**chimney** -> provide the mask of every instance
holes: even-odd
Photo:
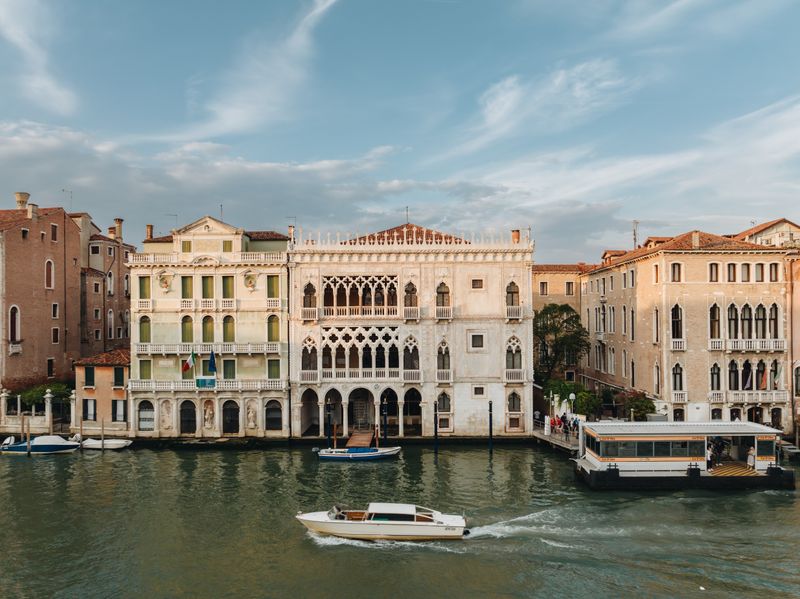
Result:
[[[692,248],[695,249],[699,249],[700,245],[700,236],[699,231],[696,231],[692,232]]]
[[[109,228],[108,226],[108,237],[112,239],[112,240],[116,239],[116,229],[114,226],[110,226]]]
[[[116,218],[114,219],[115,227],[116,237],[118,240],[122,240],[122,227],[123,219],[121,218]]]
[[[153,225],[151,224],[147,224],[146,227],[146,236],[145,240],[149,240],[153,238]]]
[[[292,224],[288,226],[288,233],[289,241],[292,242],[294,241],[295,225]]]
[[[26,192],[15,192],[16,204],[16,209],[25,209],[29,198],[30,194]]]
[[[38,205],[33,203],[29,203],[26,205],[27,209],[27,218],[35,221],[38,217]]]
[[[520,230],[518,229],[512,229],[511,232],[511,242],[514,244],[518,244],[520,241]]]

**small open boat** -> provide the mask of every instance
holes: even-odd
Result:
[[[87,439],[82,442],[82,447],[85,449],[102,450],[100,449],[111,450],[118,450],[126,448],[132,444],[132,440],[126,439],[115,439],[106,439],[102,440],[96,439]]]
[[[53,435],[44,435],[32,439],[30,445],[30,454],[35,455],[69,453],[73,452],[79,448],[80,444],[76,442],[67,440],[59,436]],[[25,455],[28,451],[27,441],[16,442],[13,436],[5,439],[0,446],[0,452],[10,454]]]
[[[322,449],[318,451],[319,460],[330,461],[366,461],[386,458],[396,456],[400,451],[402,447],[397,446],[395,447],[353,447],[334,449]]]
[[[370,503],[366,510],[344,510],[337,505],[328,511],[300,513],[295,517],[308,529],[320,534],[363,540],[408,540],[412,541],[461,539],[470,532],[466,529],[466,519],[460,515],[443,514],[438,511],[410,504],[392,503]]]

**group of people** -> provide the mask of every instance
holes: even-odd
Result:
[[[534,413],[534,420],[536,424],[543,427],[545,423],[545,419],[549,418],[551,434],[563,434],[567,439],[573,434],[576,438],[579,433],[580,419],[574,415],[569,415],[565,412],[560,416],[557,415],[551,416],[541,413],[538,409]]]
[[[720,437],[716,437],[707,445],[706,456],[707,471],[713,472],[715,466],[721,465],[722,457],[726,449],[724,440]],[[750,446],[746,455],[746,468],[749,470],[755,470],[755,460],[756,454],[754,446]]]

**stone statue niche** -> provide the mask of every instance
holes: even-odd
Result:
[[[214,404],[212,400],[206,400],[204,407],[204,429],[212,429],[214,425]]]
[[[254,402],[250,401],[248,404],[246,412],[246,425],[248,429],[255,429],[257,426],[257,414]]]

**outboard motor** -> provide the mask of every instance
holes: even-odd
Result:
[[[6,447],[11,445],[15,443],[15,438],[14,436],[10,436],[5,438],[0,446],[1,447]]]

